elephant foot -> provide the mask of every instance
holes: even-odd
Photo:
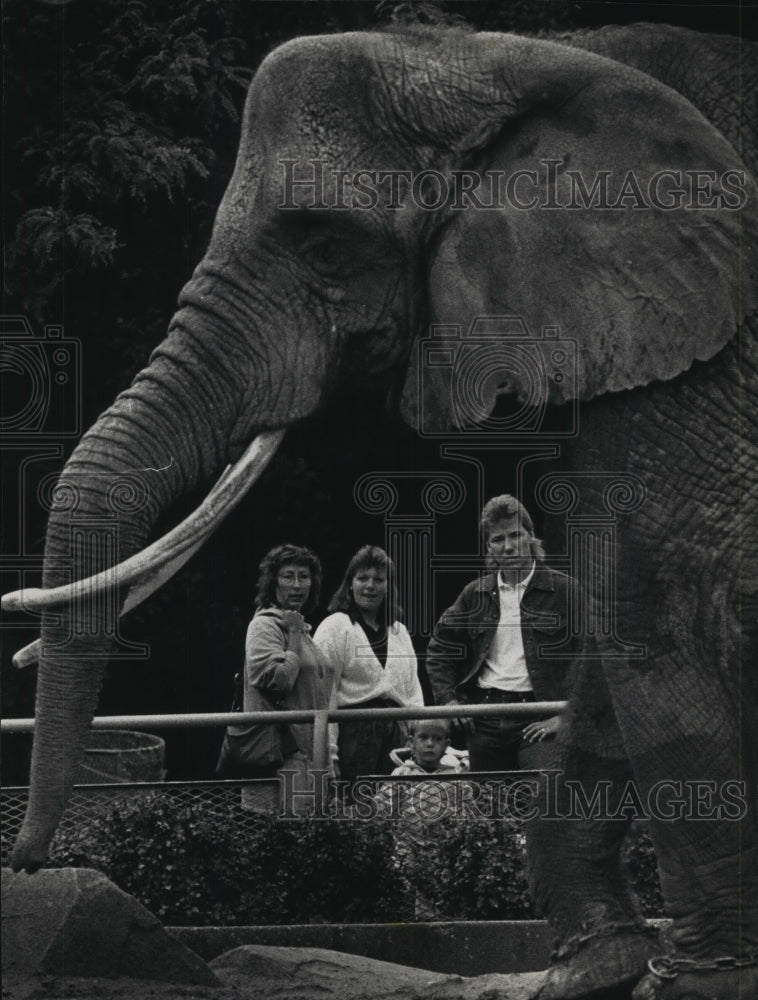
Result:
[[[649,962],[649,971],[639,983],[633,993],[633,1000],[751,1000],[758,997],[758,955],[742,960],[726,957],[709,960],[694,960],[673,954],[656,958]]]
[[[599,935],[582,942],[567,957],[559,957],[549,969],[544,983],[534,1000],[630,1000],[634,986],[646,970],[648,961],[660,949],[655,932],[642,928],[634,928],[628,931],[606,935]]]

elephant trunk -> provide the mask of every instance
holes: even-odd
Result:
[[[169,336],[154,353],[149,364],[84,437],[69,460],[51,497],[42,586],[49,589],[105,570],[143,548],[158,517],[181,496],[218,472],[257,431],[275,426],[278,420],[268,407],[270,396],[257,390],[266,355],[259,348],[254,361],[218,343],[232,336],[223,320],[212,321],[209,303],[201,297],[200,307],[187,302],[175,318]],[[68,799],[95,710],[107,660],[118,640],[116,624],[124,595],[115,586],[96,599],[74,598],[61,613],[43,615],[28,810],[11,859],[14,870],[34,871],[45,863],[49,845]],[[280,402],[287,393],[287,386],[271,387]],[[190,287],[184,299],[198,292]]]

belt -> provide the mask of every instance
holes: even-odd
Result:
[[[469,695],[470,702],[487,703],[526,703],[536,701],[536,697],[533,691],[523,692],[510,691],[494,688],[475,688]]]

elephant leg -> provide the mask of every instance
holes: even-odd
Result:
[[[758,832],[756,828],[755,746],[752,735],[755,706],[755,680],[744,664],[739,686],[731,682],[731,672],[721,672],[715,655],[710,671],[703,668],[693,655],[682,664],[682,656],[664,655],[641,671],[608,676],[619,720],[633,766],[637,788],[650,813],[650,823],[668,915],[674,919],[671,939],[676,949],[697,960],[758,950]]]
[[[598,665],[585,664],[574,691],[567,737],[561,749],[560,773],[543,782],[540,815],[528,829],[532,888],[536,904],[558,932],[559,942],[540,1000],[589,996],[614,984],[630,984],[645,971],[647,959],[653,957],[653,970],[636,989],[635,1000],[694,998],[716,1000],[750,995],[756,974],[758,951],[758,890],[755,819],[755,747],[738,734],[750,732],[746,723],[755,706],[755,679],[746,678],[738,699],[719,671],[701,671],[694,657],[684,668],[678,655],[676,666],[663,657],[635,672],[627,663],[607,664],[604,675]],[[666,907],[673,924],[660,948],[646,936],[627,893],[618,860],[626,812],[648,815]],[[616,712],[620,725],[616,738],[610,720]],[[628,750],[632,773],[620,754]],[[593,811],[605,816],[585,821]]]
[[[719,680],[718,670],[705,675],[685,670],[687,698],[681,716],[688,720],[687,704],[702,705],[700,729],[691,719],[678,730],[669,730],[668,740],[660,745],[636,749],[639,783],[654,807],[660,786],[651,779],[672,772],[685,779],[677,802],[684,815],[671,821],[660,815],[661,796],[652,812],[650,824],[668,916],[674,920],[666,936],[666,952],[635,990],[634,1000],[729,1000],[758,996],[758,831],[756,827],[756,793],[758,789],[754,717],[758,696],[754,671],[744,668],[755,662],[755,638],[745,634],[740,657],[742,667],[737,690]],[[643,678],[635,684],[635,697],[644,698],[646,685]]]
[[[595,996],[626,998],[645,970],[648,959],[658,953],[657,933],[647,927],[629,890],[621,861],[621,848],[630,819],[618,806],[632,776],[599,660],[585,660],[574,684],[566,734],[556,747],[555,771],[544,774],[538,798],[538,815],[527,826],[530,887],[537,912],[547,917],[557,936],[550,969],[539,995],[540,1000],[559,1000]]]

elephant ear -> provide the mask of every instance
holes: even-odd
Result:
[[[450,195],[428,273],[429,328],[422,330],[413,352],[400,404],[405,419],[414,426],[438,431],[483,420],[501,394],[512,394],[524,405],[559,403],[675,378],[697,360],[708,360],[734,336],[740,323],[756,306],[757,215],[755,186],[732,146],[685,98],[646,75],[614,61],[552,43],[503,36],[471,36],[469,46],[481,46],[476,64],[482,72],[458,101],[466,103],[470,127],[450,142],[457,159],[444,173]],[[473,192],[473,176],[482,178]]]

